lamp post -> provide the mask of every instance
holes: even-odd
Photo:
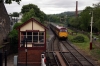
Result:
[[[65,24],[67,24],[67,15],[65,15]],[[67,25],[66,25],[67,27],[69,26]]]
[[[27,66],[27,38],[25,39],[26,45],[25,51],[26,53],[26,66]]]
[[[90,50],[92,50],[92,30],[93,18],[93,11],[90,13],[92,14],[91,19],[90,25],[91,27],[90,38]]]

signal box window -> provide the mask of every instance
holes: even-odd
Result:
[[[21,47],[24,47],[25,45],[25,44],[26,32],[21,32],[21,37],[20,44],[21,42]]]
[[[25,40],[27,37],[27,47],[38,46],[44,46],[44,32],[21,32],[21,38],[20,43],[21,41],[21,46],[24,46],[25,48]]]
[[[44,41],[44,32],[40,32],[39,35],[39,41],[43,43]]]
[[[38,42],[38,32],[33,32],[33,42]]]
[[[32,44],[32,32],[27,32],[27,42],[31,42]]]

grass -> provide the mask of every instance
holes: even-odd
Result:
[[[93,50],[92,49],[91,54],[97,58],[98,58],[99,62],[100,60],[100,48],[99,50],[98,48]]]
[[[69,34],[68,38],[70,41],[75,37],[79,35],[83,36],[85,39],[86,40],[82,43],[78,43],[72,42],[73,44],[87,53],[87,54],[92,56],[92,57],[97,59],[100,64],[100,48],[98,48],[94,45],[96,44],[92,44],[93,48],[94,49],[90,50],[90,42],[89,38],[85,35],[83,34],[77,33],[77,35],[73,35]],[[74,32],[72,30],[68,29],[69,33]]]
[[[81,49],[88,50],[89,48],[89,38],[86,36],[82,34],[78,33],[76,34],[78,35],[69,35],[68,38],[70,40],[72,40],[74,37],[82,35],[80,36],[83,36],[85,38],[85,42],[81,43],[76,43],[72,42],[72,43]],[[67,31],[71,31],[71,32],[73,31],[69,30]]]

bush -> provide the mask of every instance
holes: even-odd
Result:
[[[15,29],[23,23],[16,23],[13,28],[13,30],[9,33],[10,43],[10,52],[15,53],[19,52],[18,51],[18,31]]]
[[[77,36],[71,40],[72,42],[81,43],[85,41],[83,36]]]
[[[17,53],[18,51],[18,34],[17,29],[16,31],[15,29],[11,31],[9,35],[10,39],[10,52],[13,53]]]

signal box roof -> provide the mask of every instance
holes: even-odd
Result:
[[[37,23],[37,24],[45,29],[49,29],[48,28],[38,21],[36,19],[32,18],[28,20],[18,27],[16,28],[17,30],[28,24],[29,22],[33,22]],[[28,27],[27,26],[27,28],[28,28]]]

